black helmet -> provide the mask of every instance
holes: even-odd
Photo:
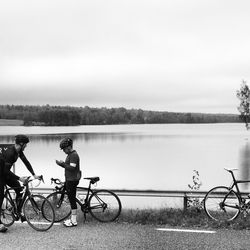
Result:
[[[29,142],[29,138],[25,135],[19,134],[21,135],[16,135],[15,138],[15,143],[18,144],[27,144]]]
[[[63,149],[69,146],[72,146],[73,144],[73,142],[71,138],[64,138],[60,143],[60,148]]]

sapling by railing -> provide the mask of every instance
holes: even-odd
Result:
[[[201,211],[203,208],[203,199],[201,200],[200,198],[196,197],[188,197],[187,200],[187,208],[193,208],[197,210],[197,211]],[[192,182],[193,182],[192,184],[188,184],[189,189],[193,191],[199,191],[202,184],[202,182],[200,180],[200,176],[198,171],[197,170],[193,170]]]

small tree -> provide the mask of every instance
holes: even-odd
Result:
[[[202,182],[200,180],[199,172],[197,170],[193,170],[192,183],[193,181],[192,185],[190,184],[188,184],[188,187],[193,191],[198,191],[200,188],[202,184]],[[187,203],[187,207],[190,208],[194,208],[198,211],[201,211],[203,207],[203,200],[201,200],[198,198],[190,198],[189,196]]]
[[[250,90],[247,84],[246,85],[246,81],[242,80],[242,83],[239,91],[238,89],[236,95],[240,101],[240,105],[238,106],[238,110],[240,113],[240,117],[245,123],[246,128],[248,131],[249,127],[250,109]]]

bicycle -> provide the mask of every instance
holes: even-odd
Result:
[[[29,225],[34,229],[38,231],[46,231],[51,228],[54,222],[55,218],[55,214],[52,206],[49,202],[44,196],[40,195],[36,195],[32,194],[31,189],[30,191],[29,183],[35,179],[30,179],[30,175],[26,180],[21,187],[8,188],[5,185],[5,191],[4,198],[1,211],[1,217],[0,217],[2,224],[8,227],[12,225],[16,221],[21,219],[22,223],[25,219]],[[22,197],[18,203],[15,201],[11,194],[11,190],[15,189],[21,189],[23,192]],[[43,179],[43,176],[40,176],[38,186]],[[21,216],[23,211],[24,216],[25,217]]]
[[[92,217],[101,222],[110,222],[116,220],[120,214],[122,208],[120,200],[116,194],[111,191],[102,189],[103,190],[92,190],[91,185],[96,183],[101,179],[98,177],[87,177],[83,179],[89,180],[89,184],[87,188],[85,187],[77,187],[77,194],[76,201],[84,215],[84,219],[86,220],[86,214],[89,213],[93,216]],[[60,222],[67,218],[71,213],[71,209],[66,190],[65,182],[63,182],[59,179],[51,178],[51,184],[53,183],[59,185],[54,187],[56,191],[47,196],[47,198],[53,206],[55,213],[55,221]],[[85,199],[79,198],[79,193],[82,192],[86,193]]]
[[[243,197],[243,193],[240,190],[238,184],[241,183],[246,183],[250,182],[250,180],[236,180],[233,171],[238,169],[224,169],[231,174],[233,181],[230,187],[220,186],[215,187],[208,192],[205,196],[204,201],[204,209],[208,217],[216,221],[224,222],[228,222],[232,221],[237,218],[240,213],[243,213],[244,217],[247,215],[250,208],[250,201],[246,202],[246,198]]]

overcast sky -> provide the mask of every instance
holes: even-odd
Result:
[[[0,1],[0,104],[65,105],[77,106],[141,108],[140,109],[182,112],[237,113],[238,101],[235,94],[242,80],[250,81],[250,0],[116,0],[12,0]]]

